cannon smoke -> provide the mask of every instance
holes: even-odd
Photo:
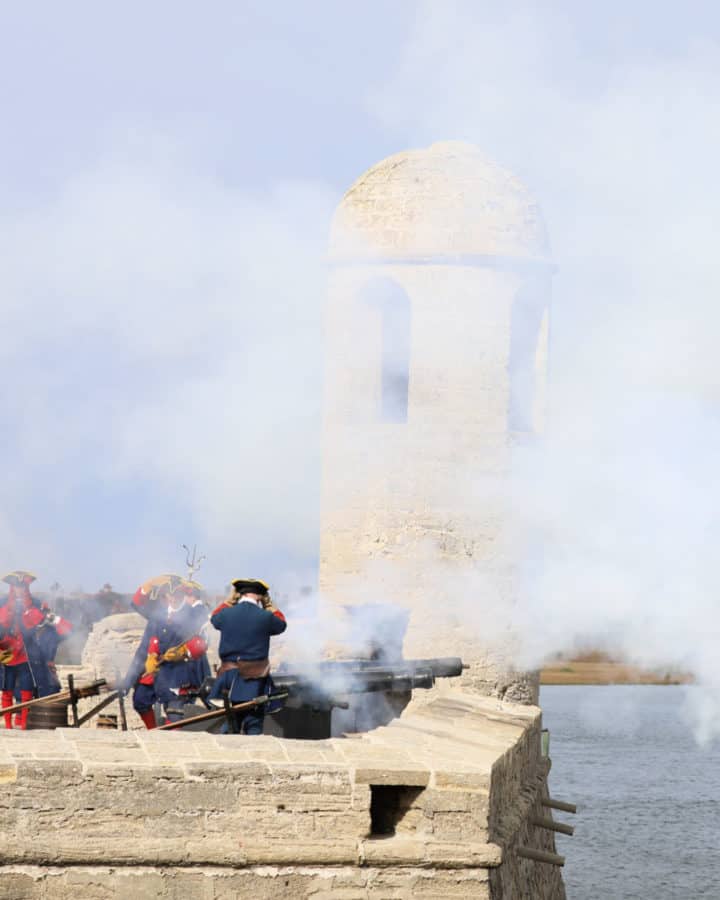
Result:
[[[473,141],[533,185],[545,211],[558,268],[554,289],[549,430],[543,446],[519,450],[513,484],[478,484],[474,472],[458,472],[458,492],[503,492],[515,512],[505,538],[509,552],[529,553],[519,604],[510,611],[486,606],[481,579],[460,577],[455,595],[467,597],[466,618],[484,639],[511,627],[521,637],[520,658],[530,666],[581,641],[605,641],[639,663],[692,669],[701,686],[688,692],[692,723],[700,740],[720,734],[720,695],[717,540],[718,320],[715,226],[720,197],[715,173],[720,141],[716,102],[720,88],[717,12],[700,3],[697,17],[677,8],[598,6],[597,11],[562,3],[551,9],[520,2],[509,7],[472,3],[419,4],[381,13],[390,37],[384,46],[371,14],[357,24],[357,47],[333,12],[317,17],[318,40],[343,54],[308,70],[295,55],[291,74],[278,51],[275,70],[250,47],[247,65],[265,71],[269,82],[316,99],[331,83],[342,101],[312,121],[337,148],[336,112],[348,107],[370,137],[354,151],[282,169],[270,149],[290,147],[305,124],[265,142],[266,131],[285,113],[275,95],[262,95],[268,109],[241,138],[225,129],[232,108],[245,123],[235,39],[277,22],[228,18],[227,37],[210,21],[175,12],[180,38],[167,40],[162,13],[146,14],[147,41],[128,74],[127,55],[88,38],[90,10],[70,28],[67,11],[45,14],[51,36],[61,14],[68,38],[66,68],[91,86],[103,74],[102,101],[65,84],[65,97],[81,96],[87,106],[65,117],[70,124],[115,99],[93,133],[62,143],[62,133],[39,134],[22,161],[7,156],[5,168],[25,193],[9,191],[0,219],[3,342],[0,351],[6,382],[2,403],[5,429],[0,535],[8,566],[40,567],[41,583],[109,580],[125,592],[153,573],[173,568],[181,542],[196,539],[210,556],[204,576],[214,586],[245,570],[281,581],[283,570],[313,565],[317,536],[323,256],[329,211],[360,168],[392,150],[455,137]],[[197,53],[199,28],[214,52],[192,71],[203,74],[203,100],[218,97],[215,111],[188,119],[187,103],[158,124],[147,93],[163,108],[198,89],[182,78],[188,45]],[[19,140],[58,117],[47,105],[48,76],[38,55],[41,90],[27,109],[9,109]],[[357,593],[381,603],[386,577],[370,571],[358,577]],[[270,161],[265,171],[251,153],[234,165],[209,145],[239,154],[242,146],[259,146]],[[376,49],[378,70],[359,82],[348,70],[367,71],[366,37]],[[113,73],[133,78],[138,96],[112,94]],[[156,46],[168,48],[168,83],[156,84]],[[34,67],[7,52],[6,83]],[[429,583],[447,575],[437,554],[428,553]],[[56,164],[48,185],[39,174]]]

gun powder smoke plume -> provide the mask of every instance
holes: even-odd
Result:
[[[534,186],[549,224],[555,263],[548,426],[542,445],[515,447],[512,480],[489,479],[461,466],[452,486],[465,506],[503,503],[510,513],[496,553],[525,561],[516,604],[501,608],[489,603],[482,573],[449,574],[436,543],[428,542],[424,576],[429,597],[435,584],[454,578],[453,607],[436,611],[492,643],[513,632],[519,666],[532,666],[582,640],[601,640],[644,665],[676,666],[696,672],[701,685],[688,691],[688,709],[700,740],[720,735],[720,686],[717,542],[720,501],[717,343],[720,332],[715,235],[720,189],[715,173],[720,150],[718,40],[683,21],[669,55],[631,42],[588,11],[587,18],[516,4],[506,11],[475,3],[420,4],[405,41],[373,88],[361,85],[367,114],[393,148],[424,146],[446,137],[469,140]],[[245,566],[282,584],[285,569],[313,567],[317,540],[322,322],[327,226],[341,186],[357,172],[343,172],[331,183],[287,178],[251,190],[213,175],[215,160],[201,160],[173,136],[137,122],[112,121],[96,159],[20,209],[6,208],[1,217],[4,334],[0,356],[12,383],[2,400],[7,430],[0,530],[9,566],[28,564],[64,584],[110,582],[127,591],[153,572],[176,568],[177,546],[189,535],[208,551],[206,583],[219,586]],[[349,598],[391,603],[399,575],[390,558],[373,561],[347,588]],[[676,25],[655,8],[635,31]],[[368,147],[367,165],[383,154]],[[436,348],[451,358],[453,345]]]

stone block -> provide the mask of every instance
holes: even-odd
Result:
[[[312,892],[312,900],[367,900],[368,897],[377,895],[369,894],[366,887],[337,887]],[[392,896],[401,896],[382,893],[382,897],[387,900]]]
[[[23,760],[17,762],[17,782],[32,785],[44,783],[46,788],[58,788],[65,790],[72,786],[80,783],[82,779],[83,769],[81,762],[74,760]]]
[[[9,763],[0,763],[0,785],[7,784],[11,784],[17,782],[18,772],[17,764]]]
[[[76,753],[69,749],[65,751],[60,751],[56,749],[46,750],[37,749],[34,753],[34,758],[41,759],[76,759],[77,757]]]
[[[238,764],[236,763],[265,762],[263,760],[252,758],[247,754],[240,755],[231,753],[231,752],[218,749],[203,749],[201,756],[202,762],[207,763]]]
[[[360,811],[369,811],[371,800],[371,791],[369,785],[355,783],[352,788],[352,798],[351,802],[353,810]]]
[[[252,870],[234,873],[229,873],[213,876],[213,900],[239,900],[239,898],[251,898],[255,900],[298,900],[311,897],[315,900],[316,894],[312,887],[315,881],[312,875],[299,873],[291,869],[264,869],[260,872]],[[191,900],[188,896],[178,895],[176,900]]]
[[[132,781],[133,786],[142,789],[146,787],[157,790],[158,786],[167,787],[167,782],[178,783],[186,780],[183,766],[171,764],[167,765],[154,761],[149,764],[125,770]],[[105,769],[109,779],[114,777],[115,769]]]
[[[23,873],[19,871],[6,871],[0,868],[0,900],[32,900],[40,896],[41,885],[38,879],[28,874]]]
[[[449,811],[432,813],[433,833],[439,840],[458,841],[470,840],[481,841],[488,840],[489,829],[486,817],[476,817],[469,813]]]
[[[214,809],[219,810],[237,808],[240,789],[230,781],[224,782],[218,780],[211,782],[185,782],[177,793],[172,795],[175,809],[184,810]]]
[[[366,815],[351,814],[346,811],[339,811],[335,813],[320,811],[312,814],[312,826],[313,838],[317,839],[321,834],[331,837],[347,837],[355,840],[365,836],[368,826],[368,819]]]
[[[474,868],[479,867],[486,868],[499,866],[502,862],[502,850],[499,845],[492,843],[481,843],[428,840],[425,845],[425,857],[428,862],[438,867],[449,868]]]
[[[268,840],[261,843],[252,841],[242,841],[242,851],[248,865],[300,866],[335,865],[356,865],[358,861],[358,847],[356,839],[327,840],[312,842],[306,840],[290,842],[286,841],[273,841],[271,834]]]
[[[76,898],[91,898],[91,900],[113,900],[118,897],[130,897],[134,900],[153,900],[164,895],[165,878],[161,872],[145,871],[138,872],[117,870],[113,872],[106,869],[85,869],[80,871],[68,870],[61,878],[53,877],[54,884],[48,885],[52,890],[57,891],[59,897]]]
[[[103,743],[104,744],[92,745],[92,749],[87,751],[85,758],[92,764],[133,765],[147,763],[148,758],[143,747],[130,745],[114,747]]]
[[[449,768],[442,769],[436,769],[434,773],[433,783],[436,788],[456,788],[472,790],[483,791],[487,794],[490,786],[490,773],[474,771],[465,771]]]
[[[274,736],[268,735],[258,735],[254,736],[240,735],[212,735],[213,740],[217,746],[223,749],[233,749],[243,752],[251,752],[269,749],[273,749],[282,750],[282,741]]]
[[[426,789],[417,802],[422,808],[430,814],[440,812],[457,811],[466,812],[470,810],[471,806],[471,800],[469,796],[466,792],[446,790],[442,791],[438,790]]]
[[[411,768],[385,768],[365,767],[356,769],[354,778],[355,784],[384,785],[395,785],[424,787],[428,785],[430,778],[430,773],[429,769],[419,768],[415,769]]]
[[[270,768],[266,763],[256,762],[235,761],[228,763],[204,760],[197,762],[188,762],[184,764],[184,770],[189,778],[207,781],[222,781],[239,785],[250,783],[265,783],[270,772]]]
[[[163,897],[165,893],[165,886],[168,880],[163,872],[146,872],[138,873],[115,870],[113,880],[116,886],[116,896],[128,898],[135,900],[155,900],[159,897]]]
[[[284,838],[289,836],[295,838],[304,833],[311,836],[312,828],[312,815],[285,811],[278,812],[273,806],[241,807],[231,811],[205,811],[204,835],[213,839],[220,839],[220,835],[227,835],[229,840],[248,840],[256,842],[271,840],[280,835]]]
[[[487,869],[478,869],[460,873],[429,870],[426,875],[417,877],[413,882],[411,896],[415,900],[447,900],[452,897],[458,900],[491,900],[490,888]]]
[[[217,885],[226,880],[222,876],[226,870],[220,869],[193,872],[186,869],[164,869],[163,873],[164,877],[164,892],[161,896],[165,900],[215,900],[222,895],[217,892]],[[127,894],[128,898],[135,899],[131,894]]]
[[[178,765],[186,761],[191,761],[205,759],[205,754],[201,752],[199,748],[193,747],[180,748],[168,747],[151,747],[144,747],[144,754],[148,761],[154,764],[158,763]]]
[[[422,841],[400,836],[370,839],[362,841],[360,845],[360,853],[363,864],[384,866],[389,865],[418,865],[425,859],[425,847]]]

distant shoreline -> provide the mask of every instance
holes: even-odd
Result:
[[[540,685],[592,685],[637,684],[672,685],[693,683],[694,679],[690,673],[668,670],[650,671],[641,669],[628,664],[607,659],[601,654],[592,653],[580,659],[556,661],[540,670]]]

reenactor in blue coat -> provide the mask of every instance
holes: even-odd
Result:
[[[29,661],[35,677],[38,697],[45,697],[60,691],[61,687],[56,669],[55,660],[58,648],[61,642],[69,636],[72,630],[72,625],[69,621],[54,613],[47,602],[42,602],[40,609],[44,616],[44,620],[40,623],[27,643],[27,650]]]
[[[193,696],[210,672],[206,655],[207,645],[203,632],[207,624],[207,612],[200,598],[200,586],[178,576],[172,575],[151,579],[139,588],[133,599],[134,608],[149,621],[125,680],[126,689],[134,684],[133,705],[149,730],[157,725],[153,706],[156,702],[162,704],[170,720],[182,717],[183,705],[193,702]]]
[[[237,579],[232,582],[232,589],[227,599],[213,611],[209,621],[220,633],[219,652],[221,663],[210,697],[216,699],[227,696],[233,704],[251,700],[266,693],[270,676],[269,649],[271,636],[282,634],[288,627],[283,613],[275,607],[270,596],[268,585],[259,580]],[[247,712],[237,713],[238,732],[250,735],[262,734],[264,715],[264,706],[254,706]]]

